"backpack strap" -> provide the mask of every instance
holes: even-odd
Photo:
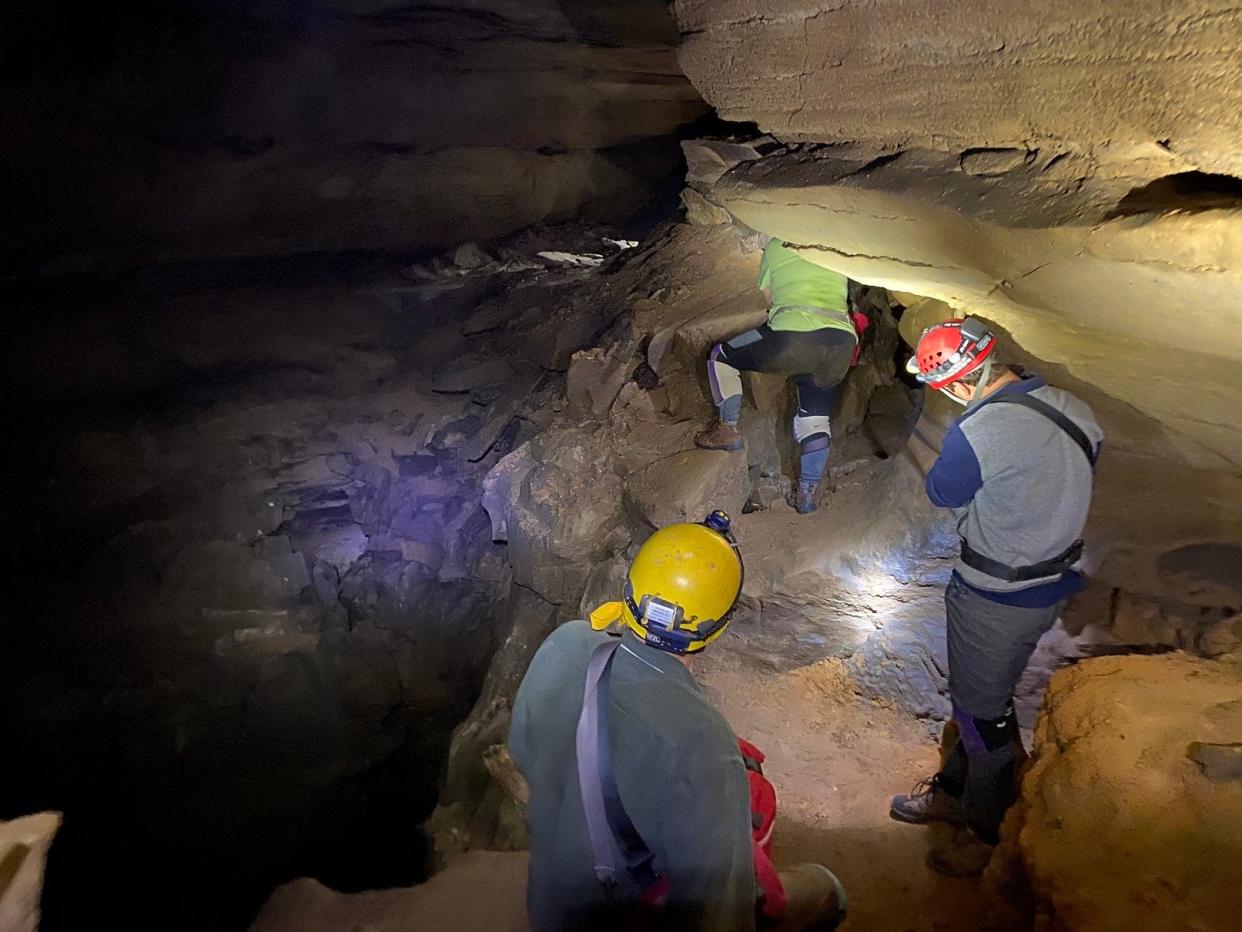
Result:
[[[610,638],[593,649],[588,666],[581,710],[576,733],[576,751],[581,798],[586,819],[596,877],[610,891],[615,888],[617,867],[614,846],[620,848],[626,870],[644,892],[644,901],[657,901],[668,890],[666,881],[654,868],[654,855],[639,834],[622,803],[611,759],[607,717],[611,666],[621,639]]]
[[[1093,470],[1097,464],[1098,454],[1081,428],[1065,414],[1051,405],[1025,392],[1013,392],[999,395],[989,400],[987,404],[1015,404],[1039,413],[1055,424],[1074,441],[1087,458]]]

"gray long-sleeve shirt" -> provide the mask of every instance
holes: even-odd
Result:
[[[1041,413],[1013,405],[995,403],[1004,394],[1027,393],[1057,409],[1079,427],[1097,451],[1104,436],[1090,408],[1073,394],[1047,385],[1039,376],[1031,376],[1008,385],[973,406],[953,424],[943,442],[940,456],[926,477],[926,489],[934,505],[953,508],[959,535],[979,552],[1008,566],[1023,566],[1049,561],[1065,551],[1083,532],[1092,495],[1094,472],[1084,453],[1066,432]],[[985,591],[1010,593],[1047,585],[1058,577],[1012,582],[984,574],[958,560],[954,570],[971,586]]]
[[[751,840],[748,781],[733,731],[708,701],[688,670],[674,657],[650,647],[627,632],[613,662],[609,703],[610,748],[619,793],[636,828],[654,854],[656,870],[668,876],[670,887],[666,913],[669,928],[718,932],[749,932],[754,929],[756,893]],[[608,928],[609,901],[596,878],[577,777],[575,739],[589,657],[594,647],[609,637],[576,620],[555,630],[537,652],[517,694],[509,736],[510,752],[531,788],[528,816],[532,844],[526,905],[533,932],[556,932]],[[625,876],[617,888],[620,899],[633,901],[641,891]]]

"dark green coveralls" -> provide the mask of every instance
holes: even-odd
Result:
[[[627,632],[613,665],[609,715],[612,759],[621,798],[639,833],[655,855],[655,869],[669,878],[670,894],[654,927],[703,932],[751,932],[755,927],[756,899],[748,782],[732,728],[710,704],[687,669],[674,656],[653,649]],[[529,820],[531,847],[527,905],[532,932],[566,932],[627,927],[634,919],[609,899],[595,875],[577,776],[575,738],[590,651],[610,635],[593,631],[585,621],[573,621],[557,629],[539,649],[517,693],[509,737],[510,752],[530,786]],[[636,903],[641,892],[626,875],[617,886],[615,901]]]

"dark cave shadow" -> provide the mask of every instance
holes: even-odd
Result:
[[[1174,211],[1195,212],[1216,209],[1228,209],[1242,207],[1242,179],[1231,175],[1189,171],[1164,176],[1130,191],[1104,219],[1108,220],[1143,214]]]

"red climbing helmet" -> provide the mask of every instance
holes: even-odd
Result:
[[[974,371],[982,365],[995,347],[995,336],[980,319],[972,317],[945,321],[925,329],[919,340],[914,354],[907,363],[907,370],[930,388],[939,390]]]

